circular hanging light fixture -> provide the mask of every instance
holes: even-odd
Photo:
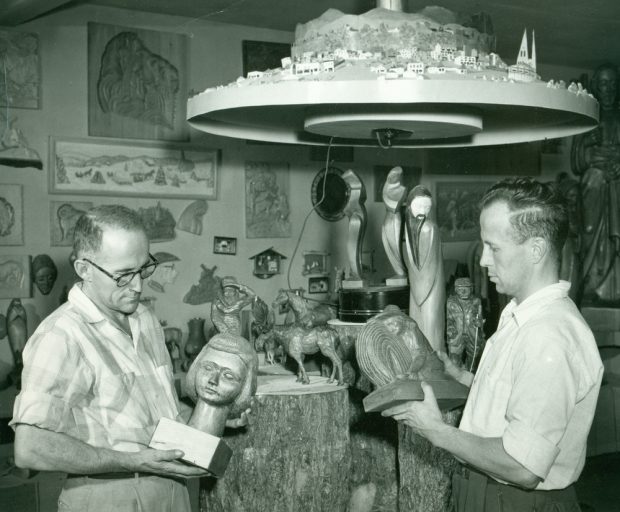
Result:
[[[530,58],[525,35],[515,66],[505,66],[496,54],[488,53],[484,65],[475,62],[482,53],[453,48],[440,54],[442,47],[413,53],[361,59],[363,51],[355,53],[355,58],[347,58],[347,50],[338,49],[335,57],[324,52],[303,52],[303,40],[297,56],[282,68],[266,73],[256,72],[229,85],[208,89],[188,100],[188,121],[195,128],[221,136],[281,143],[327,145],[331,139],[333,145],[420,148],[474,146],[515,143],[570,136],[593,129],[598,123],[598,102],[579,85],[540,81],[536,72],[534,40]],[[380,7],[369,12],[376,17],[387,13],[386,20],[404,14],[384,9],[380,0]],[[343,15],[347,22],[344,29],[349,30],[357,17]],[[429,24],[428,18],[414,20],[423,31]],[[454,25],[446,26],[439,31],[454,31]],[[336,16],[330,13],[329,22]]]

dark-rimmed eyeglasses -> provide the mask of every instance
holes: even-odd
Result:
[[[138,269],[134,271],[125,272],[117,275],[114,275],[87,258],[81,258],[88,262],[100,271],[116,282],[118,287],[122,287],[126,286],[132,282],[136,275],[139,275],[141,279],[145,279],[151,276],[154,272],[158,265],[158,262],[154,256],[149,253],[150,261]]]

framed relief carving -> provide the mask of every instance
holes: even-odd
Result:
[[[6,106],[16,108],[25,108],[36,109],[40,108],[40,93],[41,85],[39,39],[36,33],[17,32],[0,30],[0,61],[4,64],[2,68],[2,80],[0,80],[0,106]]]
[[[19,184],[0,184],[0,245],[9,246],[17,246],[24,245],[23,220],[23,187]]]
[[[73,244],[75,225],[80,216],[93,207],[93,202],[73,201],[50,201],[50,241],[52,246],[72,246]]]
[[[189,133],[186,119],[187,82],[186,75],[187,35],[132,28],[89,22],[88,27],[88,134],[94,136],[186,141]]]
[[[31,297],[31,259],[29,255],[0,255],[0,299],[25,298]]]

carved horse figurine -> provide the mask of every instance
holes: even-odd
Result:
[[[336,317],[334,310],[326,304],[318,304],[314,309],[309,308],[306,300],[301,296],[290,290],[280,289],[273,303],[273,308],[279,307],[288,304],[294,314],[295,319],[294,323],[298,323],[307,328],[311,328],[321,325],[325,325],[327,321]]]
[[[256,350],[262,350],[270,345],[272,354],[276,344],[282,346],[285,352],[296,361],[298,366],[297,381],[308,385],[310,380],[303,366],[304,356],[320,352],[332,361],[332,372],[327,382],[332,383],[337,373],[337,382],[339,386],[344,384],[341,359],[336,352],[336,345],[338,336],[335,330],[325,325],[306,327],[307,323],[312,325],[312,320],[308,321],[308,314],[312,312],[304,311],[300,306],[303,299],[292,292],[281,290],[273,304],[274,308],[288,302],[295,313],[296,320],[292,324],[273,325],[270,330],[261,334],[256,341]],[[291,297],[298,297],[299,301]]]

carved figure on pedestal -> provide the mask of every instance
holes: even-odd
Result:
[[[21,381],[22,369],[24,365],[22,358],[22,354],[28,338],[28,329],[26,321],[26,311],[23,306],[21,299],[13,299],[6,311],[6,326],[9,342],[13,356],[14,367],[10,375],[10,379],[17,389],[21,389]]]
[[[395,273],[391,280],[402,280],[402,284],[406,284],[406,277],[405,266],[403,262],[401,249],[402,231],[402,222],[401,209],[406,192],[406,189],[402,183],[402,176],[403,172],[401,167],[395,167],[388,173],[383,190],[383,199],[386,209],[386,213],[382,228],[382,239],[385,252],[392,267]]]
[[[405,246],[404,254],[409,277],[410,293],[409,315],[415,320],[430,343],[434,350],[445,351],[444,334],[445,304],[445,284],[443,260],[438,226],[430,216],[432,207],[432,197],[430,191],[423,186],[419,185],[412,189],[407,198],[405,215],[406,221]]]
[[[465,367],[469,372],[474,372],[484,347],[484,335],[482,329],[483,324],[482,311],[482,306],[480,298],[473,295],[473,285],[470,278],[456,278],[454,286],[456,292],[448,297],[446,305],[446,324],[448,353],[452,361],[459,367]]]
[[[228,418],[238,417],[249,408],[251,400],[255,393],[257,385],[258,361],[256,352],[245,338],[231,333],[221,333],[214,336],[198,355],[188,371],[186,379],[187,391],[196,404],[188,425],[202,431],[218,437],[222,435]]]
[[[345,207],[344,211],[349,219],[349,227],[347,243],[347,253],[349,260],[350,272],[347,281],[361,281],[363,277],[362,262],[362,250],[367,221],[367,213],[365,208],[366,194],[365,186],[358,176],[351,170],[347,170],[342,176],[349,190],[348,202]]]
[[[401,311],[397,306],[389,305],[380,313],[367,322],[358,335],[355,343],[356,357],[361,371],[378,389],[364,399],[364,407],[367,412],[384,409],[402,401],[423,398],[423,393],[419,383],[423,380],[429,382],[434,388],[437,395],[444,399],[464,399],[467,395],[466,388],[444,375],[444,365],[419,327],[416,321]]]
[[[571,153],[572,170],[576,175],[580,176],[583,212],[583,251],[584,300],[589,302],[598,300],[620,302],[620,204],[619,200],[620,190],[620,113],[617,107],[618,72],[615,66],[605,63],[595,71],[592,80],[592,91],[600,105],[600,125],[594,130],[574,137]]]
[[[58,273],[57,268],[52,258],[45,254],[40,254],[35,257],[32,262],[32,271],[33,281],[36,286],[43,295],[48,295],[51,291],[55,283]]]
[[[211,311],[211,319],[218,332],[222,333],[227,332],[238,335],[242,334],[241,317],[241,310],[252,303],[256,297],[255,292],[250,288],[237,282],[235,278],[231,276],[227,276],[221,279],[221,288],[216,299],[212,304]]]
[[[304,326],[319,320],[320,316],[305,315],[298,319],[299,312],[296,312],[296,321],[290,324],[273,325],[271,329],[258,337],[256,344],[257,350],[266,350],[266,360],[273,362],[275,349],[280,345],[287,354],[295,360],[298,366],[297,381],[307,385],[311,382],[303,366],[304,356],[314,354],[320,351],[324,355],[332,362],[332,372],[327,382],[332,383],[337,373],[337,382],[339,386],[344,384],[341,359],[336,352],[336,348],[338,341],[338,336],[335,330],[325,325],[320,325],[309,327]],[[300,303],[295,299],[297,295],[287,290],[281,290],[273,304],[274,309],[287,302],[300,309]],[[300,322],[303,317],[304,323]]]

